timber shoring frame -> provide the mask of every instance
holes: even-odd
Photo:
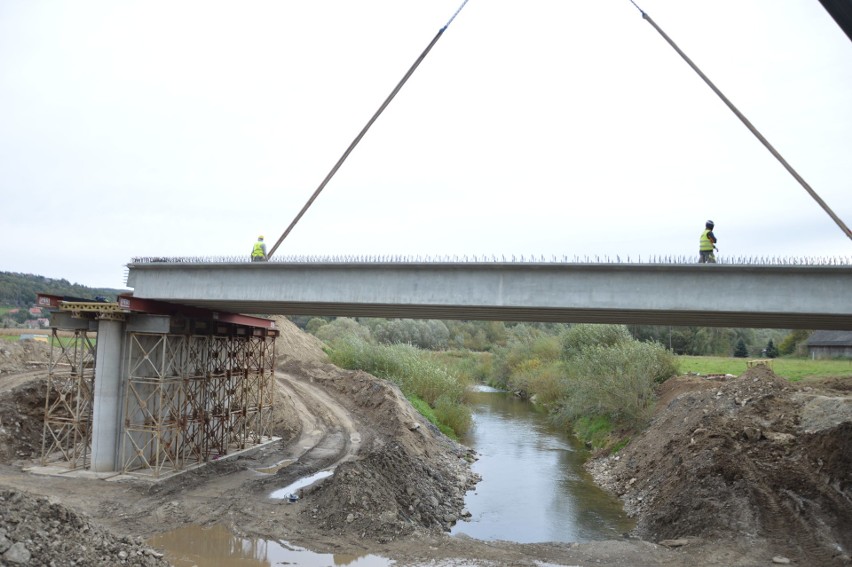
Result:
[[[95,367],[95,342],[86,330],[75,330],[73,337],[60,337],[55,327],[52,332],[49,369],[45,399],[45,414],[43,431],[41,465],[54,464],[57,460],[66,462],[69,469],[87,468],[91,455],[91,436]]]
[[[215,460],[234,451],[247,448],[268,440],[273,402],[273,381],[276,335],[230,327],[219,327],[214,334],[173,334],[127,333],[127,369],[122,446],[122,469],[127,472],[143,469],[158,477],[165,472],[182,470],[189,465]]]

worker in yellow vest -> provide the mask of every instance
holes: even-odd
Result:
[[[251,254],[251,261],[254,262],[263,261],[267,261],[268,259],[263,235],[259,235],[257,241],[254,245]]]
[[[701,234],[699,244],[699,263],[716,263],[716,259],[714,254],[714,250],[718,250],[716,246],[717,239],[713,233],[714,223],[712,220],[708,220],[705,224],[705,229]]]

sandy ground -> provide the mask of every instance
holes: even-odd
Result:
[[[345,371],[328,364],[318,342],[283,320],[280,340],[274,434],[282,440],[246,455],[225,459],[155,484],[141,479],[120,482],[36,475],[25,471],[40,457],[46,371],[32,364],[47,354],[45,345],[0,345],[0,558],[29,534],[33,565],[67,564],[86,547],[85,564],[99,564],[158,565],[164,561],[140,539],[190,524],[223,524],[237,534],[287,541],[322,553],[377,554],[394,560],[397,565],[420,565],[757,566],[788,563],[799,565],[850,565],[852,530],[852,381],[840,379],[793,387],[762,366],[736,378],[679,377],[663,385],[652,427],[615,456],[597,458],[588,465],[601,485],[619,495],[637,522],[635,533],[620,540],[579,544],[488,542],[446,535],[453,522],[464,521],[464,494],[477,484],[469,464],[477,457],[470,450],[444,437],[412,409],[396,387],[362,372]],[[334,465],[335,474],[303,490],[295,505],[269,498],[271,491]],[[79,517],[86,533],[58,534],[57,515]],[[99,545],[58,546],[54,541],[82,537],[93,533]],[[39,533],[53,533],[53,546],[41,542]]]

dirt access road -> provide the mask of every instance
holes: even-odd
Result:
[[[5,541],[28,546],[40,563],[110,565],[125,552],[124,565],[162,565],[164,560],[138,540],[182,526],[223,524],[235,533],[286,541],[318,552],[382,555],[401,565],[475,565],[684,566],[688,565],[761,566],[786,561],[799,565],[849,565],[852,512],[852,380],[794,387],[762,368],[733,379],[678,378],[665,383],[652,427],[615,456],[596,459],[589,466],[600,483],[620,496],[637,520],[635,534],[620,540],[578,544],[487,542],[447,535],[446,531],[455,521],[464,521],[464,494],[477,484],[469,464],[476,456],[465,447],[447,439],[415,412],[394,386],[362,372],[343,371],[329,364],[315,339],[282,320],[274,434],[282,440],[250,454],[223,460],[157,483],[141,480],[114,482],[90,479],[38,476],[25,471],[40,453],[44,397],[43,374],[20,365],[42,355],[37,344],[21,355],[0,346],[0,528],[0,559]],[[268,498],[271,492],[333,465],[336,473],[304,490],[295,505]],[[62,532],[58,517],[78,519],[87,529]],[[17,356],[18,366],[7,364]]]

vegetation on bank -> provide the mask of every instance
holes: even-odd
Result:
[[[361,336],[352,334],[344,337],[338,337],[329,343],[329,358],[335,364],[344,368],[362,370],[395,383],[416,409],[448,436],[455,439],[468,430],[471,424],[471,410],[464,400],[470,384],[446,367],[434,361],[420,349],[412,345],[398,343],[390,345],[376,344]]]
[[[748,359],[772,357],[773,368],[778,375],[794,381],[820,376],[852,375],[852,360],[814,361],[788,356],[801,351],[808,332],[709,329],[698,330],[608,325],[580,325],[477,322],[457,322],[367,319],[312,319],[301,322],[328,344],[332,361],[343,367],[361,369],[396,382],[418,410],[450,436],[462,435],[470,425],[470,411],[466,405],[465,391],[470,384],[482,383],[510,391],[546,410],[555,423],[570,429],[591,448],[617,451],[628,442],[631,434],[646,425],[654,406],[656,385],[677,374],[743,374]],[[695,345],[705,341],[703,350],[720,350],[722,342],[727,340],[724,356],[679,355],[657,338],[675,339]],[[747,341],[746,357],[738,359]]]

